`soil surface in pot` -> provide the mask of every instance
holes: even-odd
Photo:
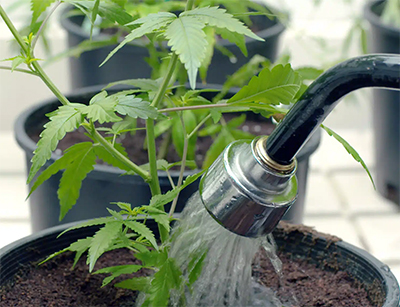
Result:
[[[41,266],[31,266],[18,275],[14,283],[0,289],[0,306],[34,307],[41,306],[63,307],[68,306],[84,307],[89,306],[93,307],[132,306],[137,294],[131,291],[116,288],[110,285],[101,288],[102,280],[106,274],[90,275],[84,257],[81,258],[74,270],[70,270],[74,259],[72,254],[66,254],[58,257],[56,261],[52,260]],[[294,294],[299,302],[298,307],[318,307],[322,306],[329,307],[377,307],[369,302],[367,292],[346,273],[342,272],[325,271],[304,260],[292,259],[289,254],[278,254],[283,263],[284,278],[280,281],[268,259],[260,252],[256,258],[257,265],[253,265],[253,274],[263,284],[275,290],[282,297],[290,297]],[[125,264],[132,264],[135,260],[128,250],[111,251],[102,256],[97,263],[94,271],[102,267]],[[136,276],[143,276],[149,273],[141,271]],[[121,281],[120,277],[116,281]]]

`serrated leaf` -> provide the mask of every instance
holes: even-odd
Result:
[[[215,160],[218,157],[228,144],[230,144],[235,139],[231,135],[224,130],[217,136],[217,137],[213,142],[209,149],[208,150],[204,159],[202,168],[204,169],[208,169]]]
[[[154,128],[155,137],[157,137],[164,133],[170,129],[173,123],[170,119],[165,119],[167,120],[164,120],[157,122]]]
[[[112,2],[104,1],[100,1],[98,8],[98,15],[104,18],[108,21],[112,23],[116,22],[121,25],[125,25],[133,20],[133,18],[125,9],[118,5]],[[90,13],[94,11],[95,1],[83,0],[63,0],[63,2],[69,3],[75,6],[80,9],[87,15],[90,20],[91,16]]]
[[[95,22],[97,18],[97,15],[99,11],[100,0],[94,0],[94,4],[93,9],[91,12],[90,20],[91,22],[90,35],[90,39],[92,39],[93,30],[94,28]]]
[[[110,83],[102,90],[104,90],[111,87],[119,85],[126,85],[139,88],[140,89],[144,91],[156,91],[160,88],[160,84],[159,80],[146,79],[142,79],[138,78],[140,79],[130,79],[122,80]]]
[[[19,56],[15,57],[12,61],[11,66],[11,72],[12,72],[20,65],[25,62],[25,58],[21,56]]]
[[[366,164],[361,157],[353,147],[345,140],[331,129],[323,125],[320,126],[329,134],[329,135],[334,137],[335,139],[341,143],[346,150],[356,161],[360,163],[367,173],[374,187],[375,190],[376,188],[374,181],[370,172]]]
[[[159,114],[156,108],[152,107],[150,102],[142,100],[141,98],[136,97],[132,95],[128,95],[130,96],[118,97],[118,103],[115,108],[118,113],[123,115],[127,115],[133,118],[137,118],[148,119],[148,118],[155,119],[157,118]]]
[[[321,75],[324,71],[323,69],[319,69],[314,67],[302,67],[295,70],[302,78],[304,80],[314,80]]]
[[[108,122],[117,122],[123,120],[116,115],[114,111],[118,101],[117,101],[116,97],[111,96],[107,96],[107,92],[103,91],[96,95],[92,98],[89,105],[82,108],[82,113],[85,113],[88,118],[94,121],[98,121],[101,124]]]
[[[105,224],[109,222],[110,222],[114,221],[113,217],[101,217],[103,218],[98,218],[92,219],[69,228],[60,233],[57,237],[58,238],[67,232],[77,229],[88,227]]]
[[[66,214],[75,204],[80,194],[80,189],[83,181],[89,172],[93,170],[96,163],[96,156],[93,147],[93,143],[89,142],[84,142],[73,145],[64,153],[69,155],[70,163],[66,165],[66,169],[61,178],[57,194],[60,201],[60,220],[62,220]]]
[[[189,275],[188,276],[189,286],[193,285],[200,276],[202,272],[203,265],[207,255],[207,251],[205,251],[200,255],[194,255],[189,263],[188,268]]]
[[[251,140],[255,138],[256,137],[252,134],[248,132],[243,131],[238,129],[233,129],[235,130],[230,130],[230,134],[234,137],[235,140]]]
[[[171,289],[179,289],[183,286],[183,281],[182,274],[180,269],[173,258],[168,258],[160,268],[158,272],[155,273],[153,278],[151,282],[151,286],[149,289],[149,294],[146,300],[151,306],[163,307],[168,305],[170,294]]]
[[[87,250],[90,246],[92,239],[92,237],[88,237],[84,239],[80,239],[71,244],[70,246],[59,251],[54,253],[38,264],[40,265],[61,254],[67,251],[76,252],[76,254],[74,258],[74,262],[72,268],[73,269],[80,258]]]
[[[141,265],[117,265],[119,266],[108,267],[100,269],[94,272],[93,274],[98,274],[111,273],[111,276],[106,277],[103,281],[102,283],[102,287],[106,286],[108,284],[114,280],[116,278],[121,275],[126,274],[131,274],[136,272],[140,270],[142,267]]]
[[[157,224],[162,225],[169,233],[170,227],[170,218],[168,214],[164,211],[151,206],[147,206],[143,207],[145,208],[150,216],[153,217]]]
[[[107,249],[111,245],[113,241],[118,235],[121,230],[122,223],[118,221],[115,221],[106,223],[104,227],[97,231],[93,237],[88,253],[89,272],[92,272],[95,264],[97,260]]]
[[[156,161],[156,164],[157,170],[165,170],[167,169],[169,164],[168,163],[167,161],[163,159],[160,159]],[[148,171],[150,170],[150,166],[149,163],[147,163],[140,166],[140,167],[145,170]]]
[[[227,127],[232,128],[236,128],[243,124],[246,120],[246,114],[241,114],[241,115],[236,117],[232,119],[228,122],[227,123]]]
[[[115,157],[103,147],[101,146],[95,146],[94,151],[98,158],[109,164],[122,170],[129,171],[131,171],[131,169],[123,163],[117,158]],[[126,154],[125,150],[122,145],[121,145],[117,143],[114,146],[115,150],[116,149],[122,154],[126,157],[127,157],[127,152]]]
[[[188,73],[189,81],[191,88],[195,88],[197,73],[200,66],[206,55],[206,48],[207,44],[206,35],[203,30],[205,23],[192,16],[182,16],[170,23],[165,31],[165,35],[168,40],[168,46],[171,46],[171,50],[175,52],[179,57],[180,60],[184,65]]]
[[[164,250],[159,251],[153,250],[147,250],[141,253],[137,253],[136,252],[135,257],[143,262],[146,267],[158,267],[162,265],[168,258],[168,253]]]
[[[204,172],[204,170],[198,173],[187,177],[180,187],[179,188],[175,188],[171,190],[164,194],[161,194],[153,196],[150,201],[150,206],[155,206],[153,207],[159,208],[167,204],[173,200],[179,193],[179,192],[187,186],[196,181]]]
[[[34,24],[41,15],[51,4],[55,2],[55,0],[31,0],[31,4],[32,18],[31,24]]]
[[[106,58],[100,65],[101,66],[105,64],[115,53],[125,45],[130,42],[137,38],[139,38],[145,35],[161,29],[166,26],[170,23],[177,18],[174,14],[167,12],[160,12],[156,14],[151,14],[145,17],[139,19],[127,25],[136,25],[141,24],[141,26],[135,29],[129,34],[125,38],[116,48],[112,50]]]
[[[216,31],[223,39],[225,39],[234,44],[240,49],[244,56],[248,57],[248,53],[246,45],[245,37],[243,34],[235,33],[237,32],[232,32],[227,29],[223,28],[217,28]]]
[[[153,247],[157,250],[158,250],[158,245],[155,238],[154,233],[143,223],[138,222],[134,221],[123,221],[124,225],[139,235],[142,236],[150,242]]]
[[[135,291],[146,292],[151,283],[151,278],[153,277],[138,277],[136,278],[128,279],[115,284],[115,287],[127,289]]]
[[[28,183],[31,182],[35,175],[51,156],[51,154],[56,148],[59,140],[60,140],[64,137],[66,133],[77,129],[83,121],[83,116],[79,109],[67,105],[59,107],[56,111],[49,114],[50,120],[44,127],[45,128],[40,135],[40,139],[37,144],[37,148],[35,149],[33,158],[31,159],[32,164],[27,181]]]
[[[196,8],[192,10],[183,12],[180,16],[193,16],[197,18],[208,25],[213,26],[219,28],[225,28],[232,32],[234,32],[245,35],[259,41],[265,41],[255,34],[246,26],[239,20],[228,13],[225,12],[227,10],[216,7],[203,7],[201,8]]]
[[[290,104],[299,89],[301,84],[301,80],[298,74],[294,72],[289,64],[284,66],[280,65],[275,66],[272,70],[265,68],[262,70],[258,76],[254,76],[250,81],[248,85],[244,86],[238,93],[228,100],[228,103],[257,102],[276,105],[283,104]]]
[[[214,53],[214,46],[216,42],[215,34],[215,30],[210,27],[206,27],[205,26],[204,31],[206,35],[206,40],[207,42],[205,56],[203,60],[199,69],[200,73],[200,76],[203,82],[206,80],[208,68],[211,63],[212,58]]]

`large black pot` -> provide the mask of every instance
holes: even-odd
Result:
[[[278,246],[281,250],[290,254],[295,258],[306,258],[324,269],[338,271],[344,271],[360,283],[360,286],[366,289],[370,299],[381,302],[380,307],[398,307],[400,295],[398,282],[388,267],[366,252],[345,242],[333,243],[318,234],[299,231],[295,228],[285,232],[279,227],[273,232]],[[0,250],[0,266],[2,274],[0,274],[0,287],[11,281],[17,273],[31,262],[36,262],[55,252],[68,246],[78,239],[93,235],[98,227],[89,227],[71,231],[56,239],[63,230],[75,224],[68,224],[47,229],[14,242]],[[154,221],[149,221],[149,227],[156,230]]]
[[[139,176],[121,176],[124,172],[112,166],[96,165],[93,171],[89,173],[83,182],[79,198],[76,204],[67,214],[63,220],[59,222],[59,203],[57,194],[61,173],[55,175],[45,182],[33,192],[29,199],[32,231],[34,232],[63,223],[104,216],[109,214],[106,208],[110,206],[110,202],[122,201],[130,203],[135,206],[147,205],[151,197],[151,193],[147,183]],[[55,110],[59,105],[58,99],[50,99],[46,101],[28,109],[17,118],[14,129],[16,140],[25,153],[27,170],[31,167],[31,161],[36,144],[29,135],[35,131],[40,132],[48,119],[45,115]],[[309,158],[312,153],[316,150],[320,142],[320,132],[318,130],[297,156],[298,164],[297,174],[299,195],[297,201],[287,213],[285,219],[292,222],[300,223],[303,217]],[[88,102],[93,96],[101,90],[101,85],[78,90],[73,94],[67,96],[70,101]],[[188,199],[198,188],[198,181],[185,188],[181,193],[177,205],[176,211],[180,213]],[[165,172],[159,172],[159,180],[163,194],[172,188]],[[60,156],[53,152],[50,160],[45,164],[46,168]],[[176,184],[179,176],[179,171],[169,171]],[[188,171],[184,175],[188,176],[192,172]],[[29,184],[29,188],[33,186],[33,181]]]
[[[114,55],[103,67],[99,68],[99,66],[116,45],[104,47],[82,53],[79,58],[70,58],[70,77],[72,88],[79,88],[93,85],[104,84],[123,79],[148,78],[151,76],[151,69],[145,59],[149,55],[147,50],[140,41],[134,41],[123,48]],[[207,79],[207,83],[223,84],[227,77],[238,69],[243,65],[253,56],[257,54],[261,55],[273,61],[275,60],[278,50],[278,45],[281,33],[284,31],[284,26],[277,20],[271,20],[265,16],[253,16],[254,22],[261,30],[255,33],[266,40],[263,42],[257,41],[246,37],[246,44],[248,51],[248,57],[246,58],[237,47],[228,41],[222,40],[218,43],[233,53],[237,60],[234,64],[228,57],[224,55],[216,49],[209,69]],[[90,35],[82,29],[83,16],[68,16],[68,12],[72,9],[67,7],[61,15],[61,25],[67,31],[69,48],[75,47],[84,41],[89,39]],[[104,34],[93,36],[93,40],[100,41],[110,38]]]
[[[373,120],[375,149],[375,168],[376,176],[375,181],[377,189],[383,196],[398,204],[400,203],[400,170],[399,172],[400,148],[400,92],[380,89],[373,89]],[[384,1],[370,1],[365,7],[364,12],[365,19],[370,23],[369,42],[369,51],[376,53],[389,53],[400,54],[400,28],[396,28],[382,23],[380,16],[382,12]]]

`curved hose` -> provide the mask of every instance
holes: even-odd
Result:
[[[367,55],[351,59],[335,66],[324,73],[314,81],[269,137],[266,144],[266,151],[270,158],[283,165],[289,165],[293,159],[301,148],[312,134],[319,126],[338,103],[340,98],[357,89],[367,87],[377,87],[390,88],[400,90],[400,55],[378,54],[374,55]]]

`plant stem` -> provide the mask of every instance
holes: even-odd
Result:
[[[235,107],[233,106],[235,105],[223,103],[225,104],[216,104],[198,105],[192,106],[178,107],[163,109],[161,109],[157,110],[161,113],[168,112],[176,112],[188,110],[194,110],[205,109],[218,108],[231,107]]]
[[[125,165],[130,169],[140,176],[146,181],[150,181],[150,174],[128,159],[121,153],[117,150],[102,136],[100,134],[94,127],[89,131],[94,139],[99,143],[113,156]]]
[[[14,71],[30,74],[35,76],[39,76],[35,72],[30,70],[17,68],[12,69],[11,67],[4,66],[0,66],[0,70],[5,70]]]
[[[186,6],[185,10],[187,11],[192,9],[194,4],[194,0],[188,0],[186,4]]]
[[[152,102],[152,106],[157,108],[163,99],[164,96],[167,88],[171,79],[173,73],[175,69],[177,63],[178,57],[175,53],[173,53],[170,60],[169,65],[167,69],[167,73],[157,93]]]
[[[150,119],[147,119],[146,121],[147,139],[148,149],[149,165],[151,177],[149,181],[148,181],[153,196],[161,193],[161,190],[159,184],[157,168],[157,164],[155,139],[154,130],[154,120]]]
[[[180,116],[181,121],[184,133],[184,144],[183,148],[182,159],[179,177],[178,180],[176,188],[177,187],[178,188],[182,185],[184,172],[186,165],[187,154],[188,148],[189,138],[186,132],[186,130],[183,118]],[[179,196],[179,192],[176,197],[175,197],[173,201],[170,210],[169,215],[171,218],[176,208],[177,203]]]
[[[59,6],[61,3],[61,1],[58,1],[53,7],[42,23],[36,35],[33,40],[31,45],[32,53],[33,54],[34,49],[39,38],[44,28],[50,17],[55,11]]]

